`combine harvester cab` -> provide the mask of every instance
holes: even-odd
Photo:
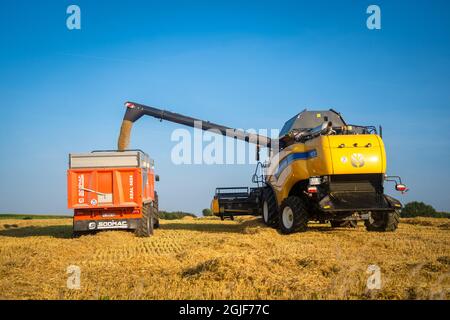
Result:
[[[74,210],[73,225],[74,236],[86,232],[120,229],[129,230],[135,230],[137,236],[151,236],[154,228],[159,226],[157,195],[155,191],[155,183],[154,164],[147,154],[139,150],[132,150],[123,152],[113,151],[96,151],[89,153],[69,154],[69,169],[67,174],[68,190],[68,207]]]

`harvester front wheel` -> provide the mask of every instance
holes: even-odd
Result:
[[[302,201],[300,197],[294,196],[290,196],[282,202],[279,213],[279,224],[281,233],[286,234],[290,234],[296,232],[302,232],[306,231],[308,222],[308,214]]]
[[[142,216],[135,231],[136,236],[141,237],[148,237],[152,235],[153,235],[154,223],[155,219],[154,218],[154,207],[148,204],[144,204],[142,211]]]
[[[263,222],[268,226],[272,227],[276,227],[278,223],[278,218],[277,205],[275,195],[273,191],[269,188],[267,187],[268,188],[264,188],[263,192],[262,207],[262,214]]]
[[[384,212],[371,215],[369,219],[365,221],[366,231],[384,232],[392,232],[396,230],[398,226],[400,218],[400,213],[396,210],[391,212]]]
[[[357,221],[355,220],[348,220],[340,221],[336,220],[334,221],[330,221],[332,229],[333,228],[356,228],[357,226]]]

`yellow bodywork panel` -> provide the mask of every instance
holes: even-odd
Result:
[[[272,158],[266,172],[267,180],[274,189],[279,205],[284,199],[288,197],[290,191],[297,182],[308,179],[314,176],[318,176],[344,174],[384,174],[386,171],[386,158],[384,146],[381,138],[377,135],[333,135],[323,136],[323,135],[310,140],[305,143],[298,143],[288,146]]]
[[[213,214],[217,216],[218,215],[220,215],[219,203],[217,198],[214,198],[211,203],[211,210]]]
[[[379,173],[386,173],[386,163],[384,147],[383,143],[379,136],[375,135],[343,135],[341,136],[327,136],[331,152],[331,161],[333,165],[333,174],[356,174]]]

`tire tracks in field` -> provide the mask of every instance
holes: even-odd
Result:
[[[173,258],[190,248],[193,244],[189,242],[189,237],[171,232],[164,232],[148,238],[136,238],[132,235],[130,239],[125,239],[122,243],[119,238],[117,242],[96,248],[91,256],[80,262],[81,265],[93,267],[96,266],[117,266],[118,263],[135,260],[148,264],[158,264],[158,258],[164,257]]]

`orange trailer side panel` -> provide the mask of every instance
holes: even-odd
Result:
[[[154,175],[153,170],[141,168],[84,168],[82,169],[68,169],[68,207],[72,209],[102,209],[131,207],[138,208],[142,207],[143,202],[154,200]]]

